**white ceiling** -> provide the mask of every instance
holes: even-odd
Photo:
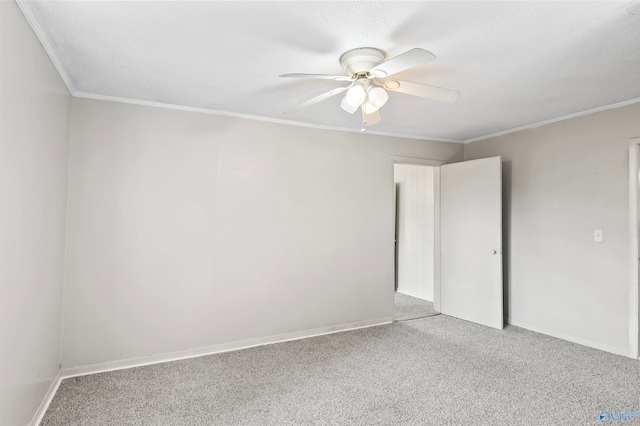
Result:
[[[357,131],[362,126],[359,114],[350,115],[339,107],[340,95],[301,111],[284,115],[284,111],[314,96],[344,84],[328,80],[280,79],[279,74],[298,72],[309,73],[343,74],[338,60],[342,53],[352,48],[370,46],[384,50],[390,58],[417,46],[435,53],[437,60],[395,76],[403,79],[459,90],[462,94],[455,104],[446,104],[392,92],[389,101],[381,110],[383,123],[369,129],[373,132],[446,140],[465,141],[625,101],[640,100],[640,2],[183,2],[19,1],[22,8],[73,92],[79,96],[113,97],[198,108],[269,119]]]

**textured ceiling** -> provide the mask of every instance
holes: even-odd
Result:
[[[20,1],[21,6],[75,94],[114,97],[221,111],[230,113],[337,128],[358,130],[361,126],[360,116],[347,114],[339,107],[340,95],[290,115],[283,112],[312,97],[346,83],[323,80],[280,79],[278,75],[292,72],[342,74],[338,57],[351,48],[370,46],[382,49],[390,58],[417,46],[435,53],[437,60],[399,74],[397,78],[455,89],[462,93],[456,104],[446,104],[392,92],[389,101],[381,110],[383,122],[369,130],[376,132],[446,140],[464,141],[600,107],[640,98],[640,2],[185,2]]]

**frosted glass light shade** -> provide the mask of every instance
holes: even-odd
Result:
[[[380,107],[377,106],[370,102],[370,100],[367,100],[366,102],[362,104],[362,110],[364,114],[370,114],[375,112],[379,110]]]
[[[349,104],[348,100],[347,102],[347,97],[345,96],[342,100],[340,105],[342,109],[352,114],[357,110],[359,105],[354,106]]]
[[[381,107],[386,103],[388,99],[388,95],[386,91],[381,87],[371,87],[368,91],[368,101],[377,109]]]
[[[367,94],[364,88],[360,85],[355,85],[348,90],[345,97],[345,100],[350,106],[358,108],[365,100]]]

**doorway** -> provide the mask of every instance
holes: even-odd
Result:
[[[405,159],[394,161],[395,219],[395,256],[394,321],[403,321],[437,315],[439,313],[433,307],[436,275],[436,221],[437,207],[436,186],[437,164],[423,164],[429,160]]]
[[[403,261],[402,208],[402,181],[398,179],[400,195],[396,197],[396,181],[393,185],[392,207],[398,198],[398,216],[397,260],[397,292],[390,286],[390,295],[394,313],[393,318],[397,320],[394,298],[398,293],[428,302],[427,297],[431,297],[433,302],[432,309],[439,313],[498,329],[502,329],[504,325],[503,309],[502,252],[502,196],[501,157],[492,157],[445,164],[437,161],[393,157],[394,172],[398,164],[430,166],[433,171],[433,179],[431,185],[422,185],[433,189],[433,223],[421,228],[433,230],[431,258],[419,257],[416,261],[427,267],[433,283],[431,293],[417,293],[414,288],[403,286],[403,270],[416,277],[416,273],[406,266]],[[415,182],[407,186],[420,186]]]

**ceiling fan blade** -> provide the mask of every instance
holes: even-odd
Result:
[[[369,114],[363,114],[363,125],[366,126],[371,126],[377,124],[381,122],[381,116],[379,110]]]
[[[354,80],[351,77],[343,76],[328,75],[320,74],[316,74],[294,73],[287,74],[283,74],[278,77],[295,78],[306,78],[323,79],[327,79],[337,81],[350,81]]]
[[[330,91],[317,96],[306,101],[292,108],[285,112],[285,114],[290,113],[309,106],[313,105],[331,97],[344,92],[349,89],[353,85],[337,88]]]
[[[381,78],[418,66],[433,60],[436,58],[434,54],[423,49],[415,48],[406,52],[378,65],[370,70],[370,72],[374,77]]]
[[[392,80],[384,83],[383,87],[389,91],[405,93],[411,95],[417,96],[433,100],[450,103],[454,102],[459,97],[460,93],[458,91],[419,83],[397,80]]]

